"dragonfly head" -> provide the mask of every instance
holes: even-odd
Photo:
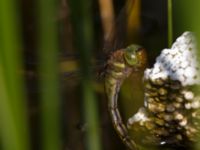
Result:
[[[143,67],[141,68],[145,67],[147,59],[146,58],[146,53],[143,47],[142,47],[139,45],[133,44],[129,46],[125,49],[124,57],[127,64],[133,67]]]

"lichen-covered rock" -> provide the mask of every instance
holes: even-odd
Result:
[[[128,120],[128,128],[138,130],[139,127],[143,131],[148,132],[146,139],[152,139],[148,142],[156,141],[158,145],[183,145],[187,143],[192,143],[196,141],[196,137],[199,132],[200,124],[200,110],[199,112],[200,104],[200,97],[199,93],[194,91],[194,87],[199,86],[200,84],[199,68],[198,66],[196,50],[196,43],[194,35],[190,32],[186,32],[179,37],[173,45],[171,49],[164,49],[161,53],[157,58],[153,68],[146,69],[144,75],[145,94],[144,103],[144,107],[140,108],[138,112],[133,117]],[[145,141],[147,144],[148,140]]]
[[[182,86],[192,85],[200,83],[200,77],[198,74],[199,66],[198,68],[196,49],[196,42],[194,36],[191,32],[185,32],[183,35],[178,38],[174,44],[173,44],[171,49],[166,49],[162,50],[161,54],[157,58],[153,68],[149,69],[146,69],[145,73],[144,74],[144,79],[147,80],[149,79],[153,81],[160,79],[164,80],[168,78],[172,80],[176,80],[180,82]]]

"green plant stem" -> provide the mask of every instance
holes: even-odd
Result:
[[[172,4],[172,0],[168,0],[168,47],[172,47],[171,46],[173,42],[173,13],[172,8],[173,10]]]
[[[22,51],[21,39],[21,35],[19,23],[19,18],[17,9],[17,5],[16,1],[12,0],[1,0],[0,3],[0,85],[0,129],[0,134],[2,142],[2,146],[4,150],[29,150],[30,148],[28,128],[27,117],[24,88],[24,82],[21,77],[19,72],[23,68],[22,64],[21,49]]]
[[[42,131],[41,129],[42,145],[42,150],[60,150],[61,148],[60,138],[61,134],[60,129],[61,128],[60,124],[61,120],[60,115],[60,100],[59,91],[58,86],[59,88],[58,67],[58,45],[57,32],[58,32],[55,18],[56,10],[56,0],[38,0],[39,24],[39,51],[38,51],[40,66],[39,65],[40,83],[40,90],[42,91],[40,96],[41,116],[41,123]]]
[[[73,27],[73,31],[75,39],[74,40],[76,49],[79,51],[81,57],[80,58],[80,62],[82,81],[83,104],[84,116],[84,122],[86,123],[87,127],[86,138],[86,142],[87,150],[101,150],[100,134],[99,121],[99,117],[97,103],[94,93],[92,85],[92,78],[91,74],[92,74],[90,69],[91,64],[90,59],[91,61],[91,54],[93,46],[93,31],[91,10],[92,10],[91,4],[92,0],[70,0],[69,2],[71,10],[71,18]]]

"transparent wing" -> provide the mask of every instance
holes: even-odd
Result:
[[[112,25],[112,27],[109,34],[108,32],[108,38],[105,38],[104,41],[104,48],[103,46],[104,53],[109,53],[125,47],[129,44],[132,43],[136,42],[138,41],[137,37],[139,32],[140,24],[139,16],[140,18],[139,10],[140,4],[138,1],[132,0],[127,0],[124,6],[119,13],[117,18]]]

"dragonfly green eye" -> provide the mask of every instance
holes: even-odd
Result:
[[[125,50],[125,52],[124,57],[126,61],[129,65],[133,66],[139,63],[137,62],[139,61],[137,56],[137,52],[140,48],[141,50],[141,46],[133,44],[133,45],[128,46]]]

